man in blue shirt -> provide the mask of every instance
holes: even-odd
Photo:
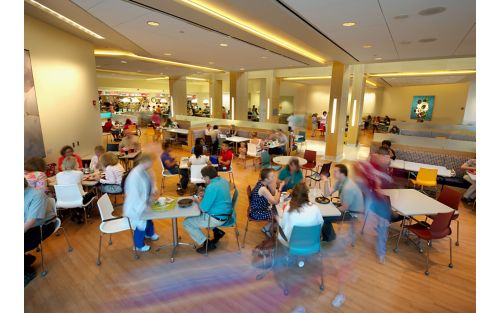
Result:
[[[202,199],[195,199],[199,204],[200,210],[203,212],[198,216],[186,218],[182,224],[186,230],[199,247],[196,252],[205,253],[208,244],[208,251],[214,250],[219,239],[223,237],[225,233],[215,227],[223,225],[232,214],[232,204],[230,192],[230,186],[228,181],[218,176],[217,171],[213,166],[205,166],[201,171],[202,176],[207,186]],[[214,240],[209,240],[201,229],[209,226],[214,229]]]

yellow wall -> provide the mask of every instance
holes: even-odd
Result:
[[[384,116],[387,115],[399,121],[412,121],[410,118],[411,105],[413,96],[435,95],[435,103],[431,121],[427,121],[424,123],[447,124],[461,124],[464,116],[464,108],[466,103],[468,90],[468,83],[459,83],[457,84],[424,85],[420,86],[396,87],[386,87],[384,91],[382,111],[380,115]]]
[[[24,48],[30,51],[35,88],[47,158],[52,163],[59,155],[60,148],[64,145],[75,143],[77,153],[84,155],[92,152],[94,146],[101,143],[101,130],[99,105],[93,106],[93,100],[98,101],[95,67],[94,49],[92,44],[24,14]]]

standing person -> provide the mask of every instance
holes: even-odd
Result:
[[[475,200],[476,196],[476,181],[471,179],[469,175],[468,176],[467,174],[463,176],[464,180],[465,180],[472,184],[469,187],[463,195],[463,199],[468,202],[472,202]],[[476,159],[471,159],[464,163],[461,167],[461,168],[466,170],[466,171],[476,175]]]
[[[296,158],[291,158],[287,166],[280,171],[278,178],[278,183],[284,183],[283,190],[287,191],[293,188],[300,182],[304,179],[302,172],[300,169],[299,160]]]
[[[315,114],[312,114],[311,124],[312,128],[312,137],[315,137],[316,132],[318,128],[318,120],[317,113],[313,113]]]
[[[125,171],[123,167],[119,162],[118,156],[111,152],[107,152],[102,154],[100,158],[100,162],[104,170],[104,178],[100,178],[101,188],[102,193],[112,193],[114,194],[123,192],[122,186],[122,182],[123,176]]]
[[[32,265],[35,261],[37,257],[26,253],[38,247],[41,241],[45,239],[53,233],[55,229],[55,223],[45,223],[55,218],[55,213],[54,208],[50,204],[48,198],[43,191],[37,190],[29,185],[25,178],[24,183],[24,264],[25,286],[36,276],[36,272]],[[43,225],[41,229],[40,231],[40,225]]]
[[[334,192],[338,191],[341,205],[337,208],[341,211],[341,216],[331,217],[324,217],[325,223],[322,229],[323,240],[328,242],[335,239],[336,235],[331,223],[344,220],[347,221],[356,218],[356,213],[362,213],[364,210],[364,205],[362,192],[355,182],[348,178],[348,168],[343,164],[336,164],[334,167],[334,172],[333,176],[336,182],[333,189],[330,188],[328,179],[325,175],[321,175],[321,179],[324,183],[324,197],[330,197]],[[353,224],[350,229],[351,238],[353,243],[355,240],[355,230]]]
[[[252,190],[250,196],[250,210],[249,215],[253,220],[266,221],[270,221],[261,230],[268,238],[272,237],[271,229],[272,225],[271,221],[273,217],[269,206],[279,204],[280,200],[281,192],[285,183],[282,181],[277,189],[277,178],[276,173],[272,168],[262,169],[260,173],[260,179]]]
[[[101,145],[94,147],[95,156],[92,156],[89,168],[93,172],[103,169],[105,168],[100,164],[99,159],[100,161],[100,157],[104,152],[105,154],[105,148]]]
[[[24,167],[24,176],[28,183],[30,187],[45,192],[47,191],[47,176],[45,172],[46,170],[46,164],[43,158],[36,157],[32,157],[25,162]]]
[[[204,254],[208,246],[208,251],[216,249],[216,243],[226,234],[216,227],[223,225],[232,214],[232,205],[229,182],[223,178],[219,177],[215,168],[211,166],[206,166],[200,171],[207,187],[201,200],[194,198],[199,204],[200,209],[202,213],[198,216],[186,218],[183,223],[184,227],[199,248],[195,251]],[[206,237],[204,232],[199,228],[205,228],[209,226],[213,229],[214,235],[214,239],[210,240]]]
[[[144,243],[145,238],[155,241],[160,237],[154,232],[154,223],[150,220],[145,220],[141,217],[144,211],[151,205],[156,194],[156,190],[152,173],[150,172],[153,164],[153,157],[149,154],[143,153],[138,161],[138,165],[134,167],[127,177],[125,185],[125,192],[124,213],[130,220],[134,235],[134,243],[136,251],[145,252],[150,251],[150,246]]]
[[[295,117],[293,112],[288,116],[287,120],[288,124],[288,130],[289,132],[293,132],[293,131],[295,127]]]
[[[323,129],[321,130],[326,131],[327,117],[327,111],[323,111],[322,115],[320,119],[320,129]]]
[[[83,164],[80,156],[77,155],[74,151],[72,147],[67,145],[63,147],[60,151],[60,156],[57,161],[57,167],[58,171],[63,171],[62,166],[63,160],[67,157],[74,157],[77,163],[79,169],[83,168]]]
[[[221,147],[221,149],[219,161],[219,171],[227,171],[232,168],[231,167],[231,163],[233,158],[233,152],[229,149],[229,145],[228,144],[224,142]]]
[[[122,140],[119,145],[119,149],[122,150],[128,150],[133,149],[136,151],[140,151],[140,145],[139,141],[138,136],[134,135],[129,129],[125,130],[124,131],[124,136]]]
[[[372,121],[372,119],[371,115],[368,115],[364,123],[364,128],[365,130],[368,129]]]

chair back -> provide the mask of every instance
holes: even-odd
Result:
[[[201,173],[201,169],[207,165],[191,165],[190,170],[190,180],[193,182],[203,183],[204,181]]]
[[[262,151],[261,155],[261,159],[262,165],[270,165],[270,156],[268,151],[267,150],[263,150],[265,151]]]
[[[237,189],[235,189],[233,194],[232,201],[232,207],[234,211],[236,210],[236,206],[239,195],[239,193]]]
[[[459,192],[447,186],[444,186],[437,200],[442,203],[455,210],[458,210],[461,199],[462,194]]]
[[[118,144],[110,143],[112,144],[107,144],[107,146],[106,150],[109,151],[119,151],[119,144]]]
[[[256,144],[248,143],[247,146],[247,155],[249,156],[256,157],[258,153],[257,152],[257,146]]]
[[[297,139],[297,140],[294,141],[299,142],[304,142],[306,137],[306,132],[304,131],[299,131],[298,134],[299,136],[303,136],[302,137]]]
[[[106,193],[98,199],[97,204],[101,218],[102,221],[113,218],[114,217],[112,213],[113,213],[114,209],[110,199],[107,193]]]
[[[81,194],[79,186],[75,184],[69,185],[55,185],[54,187],[56,195],[57,200],[55,205],[60,208],[77,208],[82,207],[83,203],[83,198]]]
[[[316,164],[316,151],[310,150],[305,150],[304,155],[304,159],[306,159],[308,164]]]
[[[438,213],[434,218],[432,224],[431,224],[429,229],[432,236],[432,239],[438,239],[442,238],[451,234],[451,230],[450,225],[452,219],[455,212],[451,211],[452,212],[442,213]]]
[[[416,180],[419,181],[426,181],[430,182],[438,180],[437,179],[438,170],[437,169],[421,168],[420,168],[417,175]]]
[[[320,172],[320,175],[325,175],[326,177],[330,177],[330,173],[332,162],[328,163],[326,163],[322,165]]]
[[[305,256],[315,254],[320,252],[320,244],[321,224],[310,226],[294,226],[289,240],[289,253],[292,255],[301,256]]]
[[[236,204],[238,199],[239,193],[237,189],[235,189],[232,199],[232,212],[231,217],[228,218],[221,227],[231,227],[235,225],[237,220],[236,213]]]

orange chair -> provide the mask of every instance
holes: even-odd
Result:
[[[438,171],[437,169],[421,168],[420,168],[417,175],[416,179],[410,179],[410,181],[414,186],[420,186],[421,188],[421,192],[425,193],[423,188],[426,187],[436,187],[437,189],[437,177]]]
[[[459,222],[458,218],[459,216],[458,211],[462,195],[463,194],[447,186],[444,186],[443,190],[441,191],[437,200],[442,203],[455,210],[455,214],[453,215],[452,220],[455,220],[457,224],[457,237],[455,245],[459,247]],[[426,216],[431,219],[434,219],[434,216]]]

